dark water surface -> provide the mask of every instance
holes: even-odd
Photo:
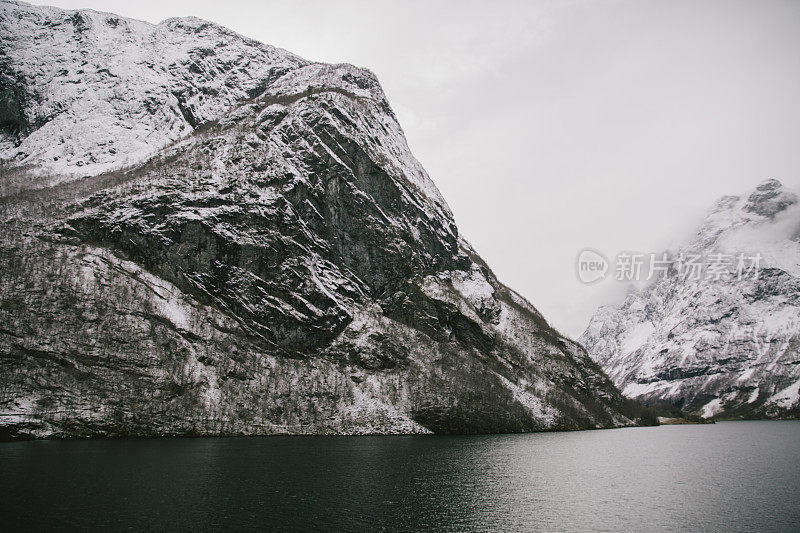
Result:
[[[666,531],[800,531],[800,422],[733,422],[699,426],[674,426],[566,433],[464,437],[287,437],[24,442],[0,444],[0,530],[99,528],[146,530],[182,529],[377,530],[425,530]]]

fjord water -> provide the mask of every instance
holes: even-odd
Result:
[[[309,437],[275,437],[15,442],[0,444],[0,518],[5,529],[71,529],[79,527],[146,530],[180,529],[379,530],[474,530],[619,531],[797,531],[800,521],[800,422],[726,422],[713,425],[669,426],[598,431],[487,436]]]

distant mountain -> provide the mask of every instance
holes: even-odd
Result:
[[[459,233],[447,204],[408,148],[401,129],[373,73],[352,66],[313,63],[196,18],[172,19],[156,25],[87,10],[69,11],[5,1],[0,6],[0,81],[3,158],[0,181],[0,431],[5,437],[62,436],[313,433],[475,433],[611,427],[638,423],[636,412],[578,344],[557,334],[529,302],[501,284]]]
[[[671,271],[641,291],[631,293],[619,307],[600,307],[579,340],[627,396],[649,402],[668,402],[704,417],[797,417],[800,413],[800,220],[800,202],[797,195],[772,178],[762,183],[748,196],[724,196],[713,206],[692,240],[672,255]],[[689,263],[705,265],[698,277]]]

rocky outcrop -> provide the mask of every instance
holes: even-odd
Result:
[[[273,80],[307,62],[283,50],[249,40],[215,24],[195,18],[169,19],[157,25],[90,10],[67,11],[4,0],[0,6],[0,32],[3,36],[0,58],[0,157],[21,164],[28,164],[65,179],[90,175],[139,161],[219,116],[237,102],[260,94]]]
[[[20,185],[0,201],[5,232],[0,252],[0,426],[6,437],[306,433],[475,433],[611,427],[638,423],[637,414],[580,346],[558,334],[528,302],[500,283],[458,232],[448,206],[412,153],[377,81],[370,72],[350,66],[309,63],[197,19],[170,20],[155,27],[94,12],[70,12],[12,4],[2,18],[16,41],[25,42],[32,27],[45,36],[36,40],[65,39],[87,53],[62,60],[68,70],[96,52],[92,43],[114,31],[124,34],[116,42],[118,57],[134,57],[143,40],[171,53],[150,58],[159,77],[155,115],[170,114],[186,133],[137,163],[112,172],[102,172],[115,159],[88,161],[89,176],[78,179],[56,175],[44,185],[20,164],[51,170],[49,152],[15,156],[3,168],[3,179]],[[32,46],[12,68],[28,93],[44,91],[46,100],[63,97],[64,79],[48,85],[26,75],[26,65],[48,61],[49,48]],[[106,95],[100,90],[75,97],[102,121],[119,120],[140,128],[142,109],[128,116],[104,105]],[[179,80],[203,94],[220,83],[227,89],[178,107],[170,80]],[[49,136],[42,127],[19,135],[17,151]],[[150,125],[154,135],[169,136],[173,129]],[[134,90],[124,76],[110,85]],[[77,139],[77,143],[94,153],[91,139]],[[131,96],[133,110],[143,101],[138,93]],[[220,39],[221,45],[208,47],[208,35]],[[197,66],[196,49],[208,49]],[[88,21],[82,31],[69,20]],[[96,84],[94,78],[78,76],[83,84]]]
[[[749,196],[725,196],[712,207],[693,240],[672,255],[674,260],[700,258],[696,263],[706,267],[698,279],[686,269],[682,276],[677,261],[668,273],[643,290],[630,294],[621,306],[599,308],[580,340],[626,396],[650,403],[668,402],[700,416],[721,418],[796,417],[800,414],[800,230],[800,203],[797,195],[772,178],[762,183]]]

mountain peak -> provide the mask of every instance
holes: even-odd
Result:
[[[800,381],[798,354],[800,307],[800,233],[800,211],[789,207],[798,203],[798,196],[774,178],[761,182],[749,196],[723,196],[712,206],[693,240],[680,250],[701,262],[697,273],[675,271],[627,297],[623,305],[599,308],[579,340],[627,396],[648,402],[668,402],[701,416],[754,417],[795,416],[800,406],[795,392]]]
[[[785,189],[782,183],[776,179],[768,179],[759,184],[758,186],[749,197],[743,209],[748,212],[755,213],[766,217],[771,218],[788,207],[796,203],[798,199],[797,195]]]
[[[783,185],[781,181],[775,178],[767,178],[760,183],[755,190],[772,190],[783,187]]]
[[[798,203],[798,195],[785,187],[779,180],[771,178],[763,181],[747,196],[726,195],[718,199],[707,212],[705,218],[699,228],[695,239],[690,245],[695,248],[709,248],[718,244],[721,237],[745,227],[754,227],[773,222],[776,216]]]
[[[200,126],[221,118],[236,105],[262,93],[270,84],[287,73],[311,63],[288,52],[245,38],[226,28],[195,17],[169,19],[157,25],[89,10],[72,11],[17,3],[0,3],[0,26],[5,61],[0,62],[0,86],[7,104],[0,108],[0,160],[39,168],[41,172],[66,179],[100,173],[144,160],[167,145],[185,137]]]

